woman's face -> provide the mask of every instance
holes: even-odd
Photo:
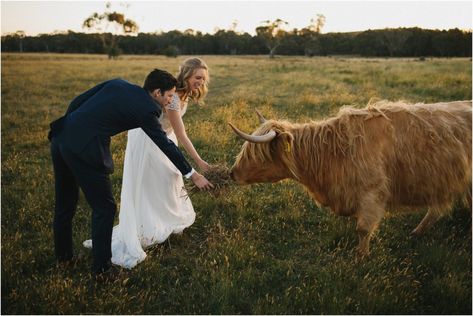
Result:
[[[199,89],[205,82],[207,78],[207,71],[206,69],[198,68],[200,69],[196,69],[192,75],[188,80],[188,85],[191,91],[195,91]]]

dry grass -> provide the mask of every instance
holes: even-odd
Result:
[[[208,170],[203,173],[203,176],[213,184],[213,189],[206,191],[215,198],[219,198],[223,197],[223,195],[228,193],[230,188],[235,185],[234,181],[230,177],[230,171],[229,167],[225,164],[212,164]],[[189,193],[191,194],[201,191],[195,186],[194,182],[188,185],[189,189]]]
[[[49,54],[2,54],[1,227],[2,314],[472,314],[471,212],[457,207],[451,216],[441,220],[427,233],[418,239],[408,238],[409,233],[423,217],[424,213],[387,216],[373,241],[373,252],[365,261],[356,261],[352,250],[357,242],[354,222],[318,208],[300,185],[288,180],[280,183],[235,187],[223,185],[220,197],[216,198],[205,192],[194,192],[191,197],[197,216],[195,223],[180,235],[172,235],[170,240],[148,251],[146,260],[133,269],[127,277],[112,284],[98,286],[89,284],[92,253],[82,248],[82,241],[91,238],[91,211],[82,194],[74,221],[74,248],[85,257],[71,271],[61,272],[55,269],[51,223],[54,205],[54,186],[47,134],[49,122],[63,113],[74,96],[103,80],[120,77],[141,85],[147,71],[157,67],[176,72],[179,64],[185,57],[167,58],[160,56],[127,56],[112,62],[104,56]],[[212,80],[205,107],[190,105],[184,118],[188,135],[201,156],[210,163],[225,162],[230,166],[243,143],[226,124],[230,121],[245,131],[254,130],[259,124],[253,110],[257,107],[269,119],[288,119],[301,122],[326,116],[345,104],[366,105],[371,98],[425,102],[471,99],[471,61],[467,59],[429,59],[422,63],[411,59],[384,59],[276,57],[273,61],[264,56],[203,56],[210,68]],[[116,169],[111,178],[115,199],[119,202],[126,137],[124,133],[112,138],[112,151]],[[224,178],[217,172],[216,184]]]

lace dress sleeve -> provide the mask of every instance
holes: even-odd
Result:
[[[179,111],[181,110],[181,105],[180,107],[181,102],[177,94],[174,94],[171,102],[166,106],[165,107],[166,110]]]

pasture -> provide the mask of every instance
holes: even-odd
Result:
[[[82,241],[90,238],[91,226],[90,209],[82,195],[74,221],[74,244],[76,252],[84,257],[73,269],[63,271],[55,268],[52,232],[52,218],[54,201],[53,178],[47,136],[49,122],[63,114],[74,96],[102,81],[116,77],[141,85],[147,72],[156,67],[177,73],[179,63],[186,57],[170,58],[159,56],[125,56],[114,62],[98,55],[2,54],[1,95],[2,172],[1,183],[1,246],[2,314],[367,314],[472,314],[472,250],[471,211],[458,206],[420,238],[409,238],[409,233],[425,215],[424,211],[386,216],[372,240],[370,257],[358,261],[354,249],[358,242],[354,219],[338,217],[325,209],[319,209],[300,185],[290,181],[233,188],[225,195],[215,199],[207,193],[196,193],[191,196],[197,215],[196,222],[181,235],[172,235],[168,241],[147,250],[148,257],[125,277],[111,284],[94,284],[90,279],[91,252],[82,247]],[[226,123],[230,121],[246,132],[252,131],[259,125],[253,109],[257,108],[267,117],[302,122],[327,117],[346,104],[364,106],[372,99],[404,100],[418,103],[472,99],[472,64],[470,59],[368,59],[333,57],[278,57],[271,61],[265,56],[202,56],[210,68],[211,83],[205,106],[191,104],[184,118],[189,136],[202,157],[211,163],[232,163],[242,144]],[[112,138],[112,149],[116,168],[112,178],[115,197],[119,203],[126,132]]]

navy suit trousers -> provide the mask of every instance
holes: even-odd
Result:
[[[100,273],[107,270],[111,264],[111,242],[114,218],[117,208],[112,192],[112,188],[108,172],[89,163],[69,150],[54,137],[51,141],[51,152],[54,170],[55,182],[55,211],[53,225],[56,258],[60,261],[70,260],[73,256],[72,229],[72,220],[76,211],[80,186],[92,210],[92,238],[94,263],[93,264],[93,272]]]

